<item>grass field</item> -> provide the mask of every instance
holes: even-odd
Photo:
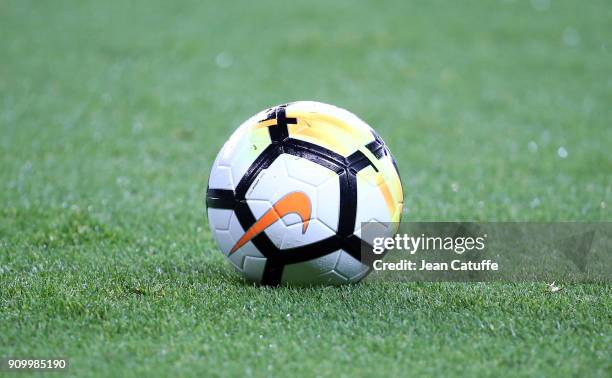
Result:
[[[612,221],[612,9],[608,1],[514,1],[312,2],[190,2],[52,1],[1,1],[0,10],[0,356],[70,357],[70,375],[288,376],[414,375],[609,376],[612,372],[612,291],[609,285],[567,285],[556,295],[545,292],[545,284],[444,284],[367,282],[351,287],[299,289],[252,287],[235,276],[212,240],[205,217],[203,196],[209,167],[225,139],[242,120],[267,106],[305,98],[336,104],[355,112],[378,130],[397,158],[405,187],[408,220],[545,220]]]

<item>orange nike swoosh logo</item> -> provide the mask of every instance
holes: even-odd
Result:
[[[296,191],[288,194],[280,199],[250,227],[232,248],[229,253],[230,255],[240,248],[267,228],[285,216],[294,213],[298,215],[302,221],[302,234],[304,234],[308,227],[311,214],[311,203],[307,195],[302,192]]]

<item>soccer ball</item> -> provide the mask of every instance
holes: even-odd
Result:
[[[304,285],[319,284],[339,284],[357,282],[369,273],[370,267],[363,262],[361,232],[362,222],[379,222],[390,236],[396,231],[390,222],[399,222],[403,205],[402,186],[395,162],[381,138],[364,122],[346,110],[324,103],[301,101],[273,107],[256,114],[241,125],[224,145],[213,164],[206,195],[207,212],[210,228],[221,250],[231,263],[247,280],[271,285],[284,284]]]

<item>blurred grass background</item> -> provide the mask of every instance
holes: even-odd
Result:
[[[132,373],[232,374],[281,374],[286,371],[340,376],[357,372],[435,374],[450,373],[483,374],[495,367],[509,374],[608,374],[610,370],[610,290],[608,285],[577,285],[552,298],[539,285],[377,284],[309,290],[252,288],[235,279],[211,239],[204,211],[203,194],[211,161],[234,128],[252,114],[271,105],[296,100],[318,100],[350,109],[382,134],[397,159],[405,187],[407,210],[404,220],[540,220],[611,221],[612,173],[612,10],[608,1],[509,1],[282,2],[0,1],[0,355],[71,356],[73,374],[110,375],[129,367]]]

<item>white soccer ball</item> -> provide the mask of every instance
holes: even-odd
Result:
[[[208,184],[206,200],[210,229],[221,250],[235,268],[250,281],[273,285],[284,283],[297,285],[350,283],[359,281],[370,272],[369,265],[362,263],[361,228],[363,222],[379,222],[392,235],[395,231],[389,223],[400,221],[403,204],[403,194],[400,178],[393,158],[381,138],[364,122],[348,111],[331,105],[315,102],[301,101],[276,106],[256,114],[239,127],[221,149],[213,165]]]

